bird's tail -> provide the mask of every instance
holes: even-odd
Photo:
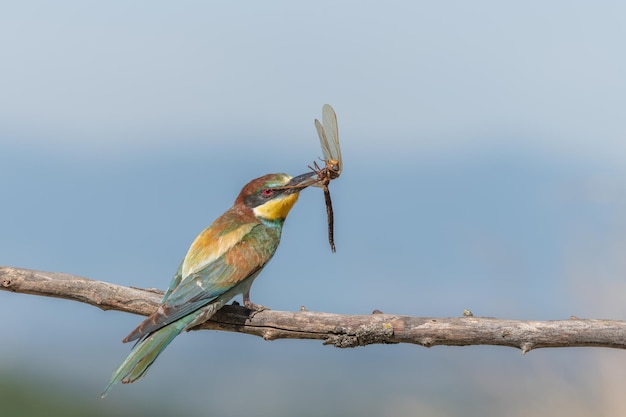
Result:
[[[118,382],[127,383],[132,383],[142,377],[161,352],[168,346],[171,341],[185,329],[194,319],[196,315],[192,314],[159,329],[150,334],[144,339],[139,341],[132,349],[129,355],[113,374],[111,380],[101,395],[102,399],[106,396],[113,385]]]

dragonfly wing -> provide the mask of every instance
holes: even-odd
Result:
[[[326,138],[331,140],[327,140],[327,145],[330,156],[325,155],[326,159],[331,159],[339,161],[340,165],[342,160],[338,134],[338,125],[336,115],[331,105],[325,104],[322,110],[322,120]]]
[[[324,129],[319,121],[320,120],[315,119],[315,126],[317,130],[320,141],[320,143],[324,156],[324,160],[332,159],[331,153],[331,149]]]

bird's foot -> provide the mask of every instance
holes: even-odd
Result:
[[[250,318],[252,318],[258,313],[266,310],[270,310],[270,308],[259,304],[255,304],[248,300],[244,300],[244,306],[250,310],[251,310]]]

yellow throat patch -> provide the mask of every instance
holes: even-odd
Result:
[[[262,205],[258,206],[253,209],[254,215],[258,218],[262,218],[270,221],[274,221],[280,219],[284,220],[298,199],[300,193],[293,193],[269,201]]]

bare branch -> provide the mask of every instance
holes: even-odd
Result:
[[[306,311],[288,312],[267,310],[254,313],[242,306],[230,305],[221,309],[213,318],[195,329],[211,329],[246,333],[262,337],[267,340],[286,338],[323,340],[325,344],[343,348],[379,344],[410,343],[429,347],[437,345],[461,346],[472,345],[491,345],[517,347],[524,353],[533,349],[545,347],[591,347],[626,348],[626,322],[613,320],[597,320],[572,318],[568,320],[538,321],[505,320],[481,317],[437,318],[412,317],[388,314],[354,315],[344,315]],[[148,316],[158,307],[162,291],[130,288],[63,273],[46,272],[0,266],[0,289],[8,291],[74,300],[93,305],[105,310],[116,310]]]

